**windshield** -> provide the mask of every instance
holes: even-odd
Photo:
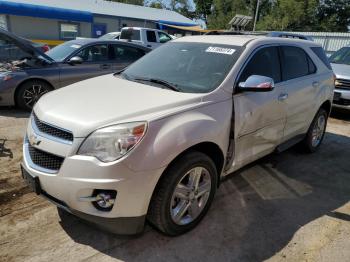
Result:
[[[350,47],[344,47],[342,48],[336,52],[330,57],[330,61],[331,63],[342,64],[350,65]]]
[[[128,29],[123,29],[121,32],[120,39],[133,40],[140,40],[140,30]]]
[[[98,38],[100,39],[105,40],[112,40],[116,38],[117,36],[118,38],[119,33],[108,33],[102,36]]]
[[[81,45],[79,44],[74,43],[70,42],[66,42],[53,48],[46,53],[46,55],[47,55],[53,59],[58,62],[62,62],[63,61],[75,51],[81,47]]]
[[[181,92],[196,93],[204,93],[209,92],[217,88],[224,79],[238,58],[242,47],[228,45],[199,43],[175,42],[170,42],[154,50],[130,66],[122,73],[122,77],[132,81],[137,81],[143,79],[162,81],[175,87]]]

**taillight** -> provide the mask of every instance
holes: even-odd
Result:
[[[50,47],[46,44],[41,47],[43,52],[45,53],[46,52],[50,50]]]

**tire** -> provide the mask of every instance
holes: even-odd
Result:
[[[317,113],[312,122],[310,126],[306,136],[303,142],[303,145],[306,152],[311,153],[315,152],[320,146],[322,142],[324,137],[327,124],[328,116],[328,115],[327,111],[322,108],[317,112]]]
[[[172,164],[168,168],[163,175],[156,188],[151,200],[147,216],[148,222],[166,235],[174,236],[182,234],[187,232],[194,228],[200,222],[207,212],[213,200],[216,191],[218,180],[217,171],[214,162],[206,155],[197,151],[192,151],[187,153],[178,159]],[[205,194],[205,190],[209,190]],[[190,185],[194,186],[192,189]]]
[[[43,95],[48,92],[52,90],[52,87],[47,83],[43,81],[39,80],[30,80],[28,81],[27,81],[21,85],[16,93],[15,102],[16,100],[16,105],[20,108],[27,111],[31,111],[35,104],[40,98]]]

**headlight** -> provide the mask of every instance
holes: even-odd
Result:
[[[120,158],[126,154],[131,150],[138,144],[145,134],[147,127],[147,122],[135,122],[133,123],[129,123],[111,126],[97,130],[88,137],[83,143],[80,148],[78,152],[79,155],[93,156],[100,160],[104,162],[111,162],[116,160]]]

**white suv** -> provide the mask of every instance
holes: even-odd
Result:
[[[312,152],[319,147],[324,136],[327,120],[331,107],[334,85],[333,73],[313,50],[322,48],[312,41],[253,36],[192,36],[175,40],[151,52],[130,66],[122,73],[98,77],[80,82],[44,95],[35,106],[29,122],[23,148],[23,175],[35,191],[65,210],[118,234],[137,233],[142,231],[146,219],[161,231],[169,235],[177,235],[188,231],[197,225],[207,212],[222,178],[249,163],[276,150],[281,151],[301,141],[307,151]]]
[[[120,40],[129,41],[149,48],[154,49],[167,42],[172,40],[173,38],[171,36],[164,32],[160,30],[147,28],[137,27],[125,27],[121,29]]]

